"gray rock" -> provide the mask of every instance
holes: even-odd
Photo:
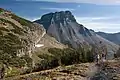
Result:
[[[98,35],[92,30],[90,30],[85,27],[81,24],[78,24],[76,21],[76,20],[70,11],[60,11],[62,12],[58,12],[46,14],[42,16],[40,20],[36,20],[35,22],[42,24],[46,29],[47,30],[47,34],[48,34],[54,37],[60,42],[65,44],[69,44],[71,46],[75,48],[77,48],[82,45],[83,46],[88,45],[86,46],[94,45],[98,47],[100,46],[100,41],[102,41],[103,45],[106,45],[107,46],[109,55],[108,55],[109,57],[113,56],[113,51],[116,51],[118,49],[118,45],[114,44],[114,43],[109,41],[102,37]]]

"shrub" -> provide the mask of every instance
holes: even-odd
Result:
[[[22,25],[27,26],[31,26],[31,23],[33,23],[29,21],[19,17],[13,14],[11,14],[12,18],[17,21]]]
[[[4,27],[0,27],[1,32],[2,31],[6,31],[9,32],[9,30]]]
[[[61,64],[66,65],[70,65],[75,63],[79,63],[80,59],[79,61],[79,54],[80,56],[79,52],[76,51],[76,50],[69,48],[66,49],[65,50],[64,48],[63,53],[61,57]]]
[[[93,60],[93,53],[91,49],[86,49],[81,47],[77,49],[68,48],[66,49],[61,50],[63,49],[52,48],[48,50],[49,52],[55,56],[58,60],[59,62],[60,60],[59,64],[60,63],[63,65],[68,65],[82,62],[92,62]]]
[[[0,13],[4,12],[2,11],[4,10],[0,8]]]
[[[19,67],[20,68],[24,66],[25,66],[26,62],[25,60],[18,57],[14,58],[12,58],[9,62],[9,64],[15,67]]]
[[[53,68],[59,65],[58,63],[58,59],[54,56],[46,54],[43,54],[38,56],[43,60],[39,63],[41,64],[38,64],[40,69],[43,70],[41,69],[46,69]]]
[[[32,65],[32,59],[27,55],[24,56],[20,58],[25,60],[28,67],[31,67]]]
[[[17,34],[22,35],[23,35],[25,31],[21,28],[20,28],[16,25],[10,21],[5,19],[0,18],[0,21],[11,24],[12,25],[14,29],[10,30]],[[9,33],[9,30],[5,28],[1,27],[0,30],[8,31]]]
[[[7,68],[5,72],[6,72],[5,78],[6,77],[8,77],[20,75],[20,71],[16,68],[14,67],[10,67],[8,68]]]
[[[51,55],[49,54],[42,54],[38,56],[43,60],[38,64],[36,65],[39,65],[39,69],[46,69],[55,67],[61,65],[69,65],[78,63],[83,62],[92,62],[93,61],[93,57],[92,50],[90,49],[87,50],[83,48],[75,49],[70,48],[62,49],[55,48],[51,48],[47,51],[50,51],[48,52],[52,54]]]

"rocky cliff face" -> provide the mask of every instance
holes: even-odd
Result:
[[[43,26],[47,29],[47,33],[50,35],[55,37],[59,42],[65,43],[69,44],[68,43],[72,45],[73,47],[77,47],[78,45],[83,43],[88,44],[88,43],[85,39],[85,38],[93,35],[95,35],[86,28],[82,25],[78,24],[75,19],[71,12],[67,11],[64,12],[64,11],[60,12],[52,13],[44,15],[43,15],[41,19],[34,22],[37,22],[41,24],[43,24]],[[90,38],[89,41],[90,43],[94,43]]]
[[[60,42],[65,44],[69,44],[73,47],[76,48],[80,46],[81,45],[94,45],[98,46],[100,41],[102,41],[103,44],[107,46],[108,46],[109,50],[112,49],[117,49],[118,46],[115,44],[105,39],[98,35],[93,31],[88,29],[81,24],[78,24],[76,21],[76,20],[70,11],[60,11],[62,12],[58,12],[46,14],[42,16],[40,20],[36,20],[35,22],[42,24],[43,24],[43,25],[46,29],[48,34],[54,37]]]

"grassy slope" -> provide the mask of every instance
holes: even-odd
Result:
[[[26,38],[28,34],[28,29],[29,29],[34,32],[36,27],[33,26],[35,25],[31,22],[22,18],[17,16],[14,14],[10,12],[8,12],[2,9],[0,9],[0,12],[3,12],[0,17],[0,46],[1,44],[0,49],[0,61],[1,65],[4,64],[8,67],[11,67],[6,69],[6,73],[10,73],[5,76],[9,76],[20,75],[18,74],[23,73],[21,69],[21,68],[25,66],[29,66],[31,68],[32,64],[32,59],[28,56],[27,55],[25,56],[19,57],[17,56],[18,50],[25,49],[27,48],[25,47],[29,45],[28,44],[29,40],[27,39]],[[38,55],[35,54],[31,57],[35,57],[34,56],[38,58],[39,61],[41,59],[38,56]],[[46,50],[45,52],[42,48],[42,51],[43,53],[47,53],[46,46],[44,49]],[[27,70],[27,72],[33,71],[31,70],[33,69],[28,69],[30,70]],[[55,43],[58,41],[53,40],[54,43],[55,41]],[[49,38],[45,38],[44,40],[48,39]],[[40,54],[41,54],[41,52],[37,52]],[[35,59],[36,63],[38,61]],[[60,42],[59,44],[57,44],[59,47]],[[49,44],[49,39],[48,42]],[[38,62],[38,64],[39,63],[41,62]],[[24,71],[26,72],[26,70]],[[7,14],[4,14],[5,13]],[[52,42],[52,39],[51,40]]]
[[[20,51],[23,47],[23,50],[27,45],[27,40],[22,36],[24,36],[28,33],[27,32],[25,28],[25,26],[28,27],[28,26],[31,27],[33,25],[32,22],[28,21],[13,14],[5,11],[6,10],[0,9],[0,12],[3,12],[0,17],[0,56],[1,54],[0,59],[0,63],[6,65],[7,67],[11,67],[10,66],[14,68],[15,67],[22,67],[26,65],[26,63],[29,67],[30,64],[27,63],[31,63],[31,59],[30,58],[26,56],[27,57],[22,56],[24,57],[18,57],[17,54],[19,49]],[[21,26],[18,26],[17,23],[21,24]],[[15,73],[13,72],[11,72],[11,75]],[[13,70],[17,70],[17,71],[19,70],[15,69]],[[6,12],[6,14],[3,13]]]

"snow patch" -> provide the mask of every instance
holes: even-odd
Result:
[[[39,44],[35,45],[35,47],[41,47],[45,45],[43,44]]]

